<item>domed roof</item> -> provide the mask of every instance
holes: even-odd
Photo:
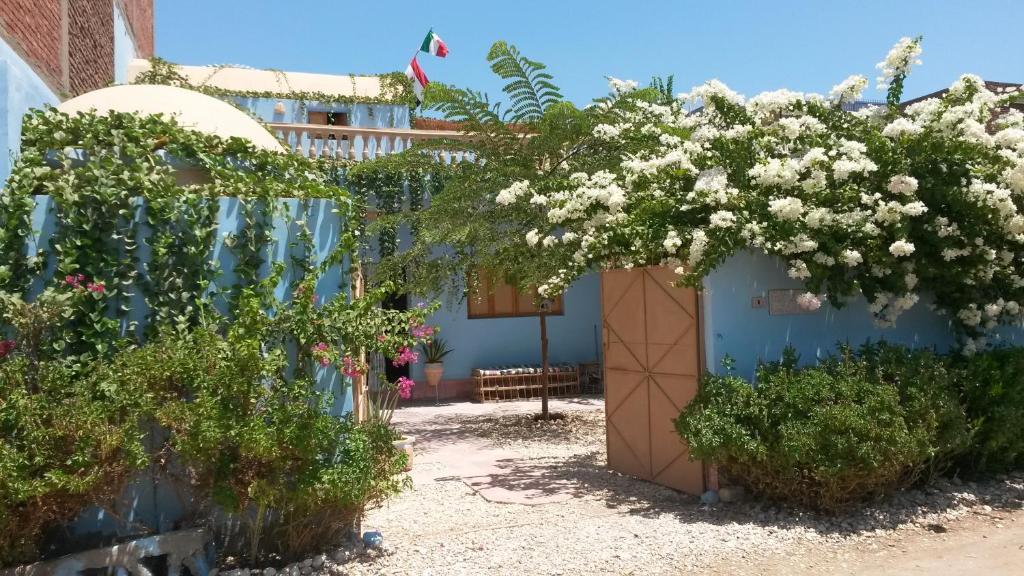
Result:
[[[257,147],[267,150],[281,152],[285,151],[273,134],[244,112],[221,100],[198,92],[178,87],[159,85],[118,85],[89,92],[68,100],[57,106],[58,110],[71,114],[93,110],[100,115],[112,111],[145,114],[163,114],[174,117],[182,127],[225,138],[232,137],[245,138]]]

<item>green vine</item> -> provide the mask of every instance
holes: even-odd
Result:
[[[28,113],[23,124],[23,149],[0,200],[4,227],[0,235],[0,253],[6,256],[0,271],[0,291],[26,295],[34,277],[51,265],[50,285],[59,289],[88,288],[88,297],[79,300],[68,329],[68,350],[84,359],[94,355],[105,355],[123,341],[130,343],[167,325],[182,329],[198,325],[211,312],[215,296],[224,293],[229,317],[243,289],[263,289],[268,297],[274,288],[264,281],[274,273],[267,266],[275,216],[281,213],[282,198],[298,198],[306,208],[312,198],[331,199],[343,223],[362,213],[338,184],[343,165],[258,149],[242,138],[225,139],[188,130],[169,118],[121,113],[68,115],[50,108]],[[224,196],[238,201],[239,230],[225,233],[224,246],[235,257],[235,284],[219,286],[220,270],[213,253],[218,231],[218,216]],[[25,244],[33,236],[31,217],[37,195],[49,195],[55,227],[46,251],[29,255]],[[327,260],[338,264],[355,249],[351,231],[346,231],[334,251]],[[141,288],[149,316],[139,317],[135,288]],[[298,234],[303,253],[311,253],[312,234]],[[138,335],[134,320],[146,320],[146,334]],[[311,268],[294,279],[293,286],[315,270]]]
[[[410,80],[401,72],[393,72],[375,75],[380,81],[381,87],[380,95],[374,96],[344,95],[313,91],[294,91],[288,84],[286,74],[276,70],[271,71],[284,78],[287,89],[282,91],[236,90],[220,88],[209,83],[224,66],[215,67],[210,74],[198,84],[192,83],[180,70],[179,65],[154,56],[150,61],[150,69],[141,73],[133,80],[133,84],[158,84],[175,86],[190,89],[219,98],[228,97],[277,99],[297,100],[301,103],[316,102],[327,104],[397,104],[415,107],[416,103]],[[353,84],[357,75],[350,74]]]

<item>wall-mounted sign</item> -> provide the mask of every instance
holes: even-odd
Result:
[[[809,310],[801,306],[798,301],[798,296],[806,291],[805,290],[791,289],[777,289],[768,291],[768,306],[770,315],[784,315],[813,314],[817,310]]]

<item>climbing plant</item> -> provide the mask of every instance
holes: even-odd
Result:
[[[353,85],[353,94],[340,94],[317,91],[303,91],[293,90],[288,83],[286,73],[275,71],[285,88],[278,91],[225,89],[208,83],[226,66],[216,66],[207,77],[197,83],[192,81],[182,73],[178,65],[157,57],[150,60],[150,68],[134,78],[133,84],[153,84],[168,85],[191,89],[209,95],[217,97],[262,98],[295,100],[303,103],[314,102],[325,104],[399,104],[414,107],[416,102],[410,81],[402,72],[396,72],[374,75],[380,81],[380,92],[374,96],[355,95],[355,83],[357,75],[349,74]]]
[[[168,324],[181,328],[197,325],[218,294],[223,296],[230,313],[240,291],[256,286],[269,275],[268,256],[275,218],[284,216],[279,198],[331,199],[346,225],[359,218],[361,210],[339,186],[339,165],[257,148],[243,138],[221,138],[185,129],[169,118],[118,113],[68,115],[50,108],[28,113],[23,126],[22,151],[2,196],[4,229],[0,237],[0,251],[7,256],[0,271],[0,291],[26,295],[35,276],[51,265],[53,273],[49,284],[68,289],[86,286],[91,297],[82,299],[67,331],[71,353],[85,357],[105,353],[120,340],[139,338],[130,313],[138,304],[136,288],[148,308],[147,324],[150,332]],[[238,204],[238,229],[223,232],[225,246],[233,256],[236,281],[229,286],[218,281],[220,271],[212,252],[218,230],[218,217],[227,196]],[[48,244],[29,254],[33,232],[31,216],[38,194],[51,198],[54,228]],[[354,251],[353,231],[346,227],[335,251]],[[295,239],[307,249],[312,240],[307,230]],[[344,254],[328,256],[329,261],[339,264]]]
[[[434,190],[439,190],[450,167],[438,161],[431,155],[412,150],[400,154],[383,156],[356,164],[349,168],[345,177],[348,186],[361,203],[376,206],[378,214],[367,230],[372,234],[376,233],[379,255],[382,260],[397,254],[399,228],[403,222],[408,222],[408,214],[421,211]],[[402,283],[402,278],[397,276],[386,279]],[[411,232],[415,235],[419,228],[412,222]],[[386,280],[378,277],[379,282]]]

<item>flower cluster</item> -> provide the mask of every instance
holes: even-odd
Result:
[[[428,340],[434,335],[435,331],[434,327],[424,324],[415,324],[410,330],[411,337],[417,340]]]
[[[407,377],[403,376],[396,381],[395,386],[401,399],[409,399],[412,394],[412,389],[415,385],[415,382]]]
[[[310,350],[313,358],[321,367],[329,367],[333,362],[333,352],[325,342],[319,342],[312,346]]]
[[[351,355],[345,355],[342,359],[342,372],[344,376],[352,378],[358,377],[367,372],[367,367],[364,362],[357,359],[353,359]]]
[[[599,126],[594,136],[620,143],[624,152],[619,170],[573,175],[562,190],[545,191],[543,204],[531,199],[531,182],[518,182],[503,200],[542,204],[548,223],[529,232],[526,243],[563,267],[543,285],[547,295],[557,294],[586,269],[656,265],[672,266],[684,283],[693,284],[738,250],[752,249],[785,259],[790,276],[807,284],[799,305],[810,310],[863,293],[879,325],[890,326],[927,291],[933,307],[953,318],[968,340],[967,350],[978,347],[983,332],[1000,324],[1021,324],[1024,293],[1024,189],[1024,114],[1006,107],[1021,92],[993,94],[977,76],[964,75],[940,98],[928,99],[905,108],[842,105],[858,98],[867,81],[855,75],[834,87],[829,97],[781,90],[746,99],[716,80],[697,87],[671,104],[640,103],[613,124]],[[902,82],[921,52],[919,40],[902,39],[879,66],[893,96],[901,98]],[[622,83],[615,81],[613,95],[620,94]]]
[[[402,346],[397,352],[392,360],[392,364],[396,367],[404,366],[408,364],[418,362],[418,353],[408,346]]]
[[[88,281],[87,277],[80,273],[70,274],[65,276],[65,284],[72,289],[83,289],[94,294],[101,295],[105,293],[106,288],[105,283],[101,281],[97,282]]]
[[[4,340],[0,341],[0,359],[7,357],[16,347],[16,343],[15,340],[9,339]]]

